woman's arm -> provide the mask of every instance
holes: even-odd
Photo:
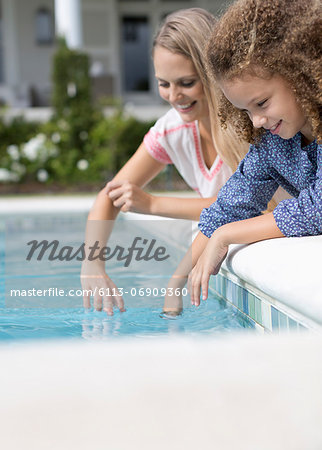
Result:
[[[90,298],[93,297],[93,304],[95,309],[100,310],[104,309],[109,315],[113,315],[113,306],[117,306],[122,312],[124,309],[124,303],[121,295],[107,295],[108,292],[114,293],[118,292],[117,288],[113,282],[108,276],[105,271],[105,261],[98,259],[90,261],[86,258],[82,263],[81,279],[83,291],[83,300],[85,309],[90,307]],[[86,256],[94,245],[100,249],[105,246],[110,235],[119,210],[113,203],[111,199],[107,196],[104,188],[98,194],[89,214],[86,226],[85,246]],[[116,180],[127,178],[132,182],[140,185],[144,185],[161,171],[164,166],[149,155],[144,145],[145,144],[141,144],[137,151],[118,173],[115,177]],[[97,256],[99,250],[91,256]]]
[[[228,223],[215,230],[198,260],[189,277],[189,287],[191,298],[191,303],[195,305],[200,305],[200,292],[204,301],[208,296],[208,287],[210,275],[217,274],[227,254],[228,250],[230,244],[247,244],[269,239],[284,237],[284,236],[277,226],[272,212],[264,215],[236,222]]]
[[[124,212],[130,211],[145,214],[157,215],[179,219],[198,220],[203,209],[209,207],[216,199],[216,197],[204,198],[186,198],[154,195],[146,193],[139,187],[126,180],[120,181],[114,179],[106,185],[106,193],[113,202],[114,206]]]
[[[198,220],[203,209],[211,205],[216,199],[216,197],[204,198],[190,198],[170,197],[153,195],[143,191],[142,188],[163,169],[165,165],[155,160],[148,152],[144,144],[141,144],[138,150],[111,181],[99,193],[89,215],[89,220],[114,220],[119,211],[126,212],[130,211],[139,213],[157,215],[179,219]]]
[[[215,200],[216,202],[216,197],[206,198],[181,198],[171,197],[155,196],[154,201],[152,207],[152,214],[168,217],[171,217],[179,219],[198,220],[203,209],[209,207]]]

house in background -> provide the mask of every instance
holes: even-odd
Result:
[[[153,36],[160,22],[168,13],[183,8],[199,6],[217,14],[225,7],[225,0],[55,0],[0,0],[0,102],[12,106],[46,106],[50,104],[51,84],[51,62],[55,47],[55,34],[65,34],[69,47],[81,49],[90,55],[94,95],[118,97],[140,103],[157,102],[157,91],[150,54]]]

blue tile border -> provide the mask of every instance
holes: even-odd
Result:
[[[263,298],[259,295],[254,293],[247,285],[247,283],[235,276],[230,277],[230,273],[222,270],[220,273],[211,279],[211,286],[219,296],[230,303],[253,320],[267,331],[300,330],[305,329],[307,330],[311,328],[309,324],[305,323],[305,320],[301,321],[289,316],[286,312],[279,309],[276,301],[270,302],[267,298]],[[231,279],[236,277],[236,281]]]

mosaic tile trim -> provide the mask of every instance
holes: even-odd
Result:
[[[226,300],[252,319],[266,330],[270,332],[277,331],[311,329],[321,329],[320,324],[312,324],[312,321],[304,319],[300,320],[289,314],[279,309],[277,305],[270,302],[268,298],[263,298],[259,295],[252,292],[250,287],[242,280],[238,284],[239,278],[222,269],[220,273],[211,279],[211,286],[219,296]]]

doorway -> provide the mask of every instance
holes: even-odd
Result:
[[[123,92],[146,92],[150,90],[149,73],[150,51],[150,34],[149,23],[147,17],[127,16],[122,17],[122,24],[121,28],[122,34],[122,57],[123,77],[122,82]]]

